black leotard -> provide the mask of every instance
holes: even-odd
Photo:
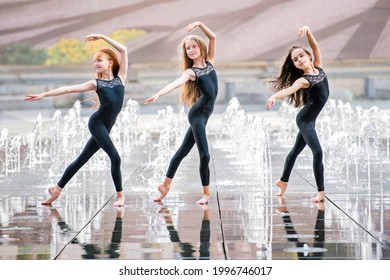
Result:
[[[302,75],[310,84],[309,88],[305,90],[307,97],[307,102],[300,112],[297,114],[296,120],[299,130],[294,146],[286,158],[284,169],[281,180],[285,182],[288,182],[293,166],[297,157],[306,145],[307,144],[313,152],[313,168],[318,191],[324,191],[324,180],[323,155],[322,149],[315,129],[315,122],[319,114],[327,101],[329,94],[328,80],[325,73],[322,68],[316,67],[319,71],[319,75],[310,75],[306,74]]]
[[[210,177],[209,164],[210,158],[206,134],[206,125],[209,118],[213,111],[218,91],[218,81],[215,69],[211,63],[206,61],[206,67],[204,68],[192,67],[196,77],[195,83],[197,84],[201,96],[199,98],[191,108],[188,114],[188,118],[190,126],[185,136],[182,144],[171,160],[166,176],[169,178],[173,178],[182,160],[190,151],[196,142],[199,151],[200,161],[200,165],[199,170],[202,183],[203,186],[208,186]]]
[[[111,81],[96,79],[97,85],[97,91],[100,103],[100,107],[90,118],[88,124],[89,130],[92,136],[87,143],[80,156],[67,167],[61,179],[59,180],[58,185],[63,188],[79,169],[101,148],[107,153],[111,161],[111,173],[114,183],[116,191],[118,192],[122,191],[122,182],[120,166],[121,164],[121,158],[109,136],[110,131],[115,123],[116,119],[122,108],[124,96],[124,85],[119,77],[115,77]]]

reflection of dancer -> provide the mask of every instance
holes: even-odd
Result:
[[[312,249],[309,248],[307,243],[300,241],[298,237],[289,237],[289,235],[298,235],[295,229],[286,205],[285,199],[281,198],[278,202],[282,205],[277,208],[276,212],[280,213],[282,218],[285,225],[284,227],[287,235],[288,235],[287,240],[296,243],[296,247],[301,250],[297,250],[297,254],[299,259],[323,259],[324,253],[326,250],[322,248],[324,247],[325,235],[324,225],[325,219],[324,202],[315,203],[318,209],[315,226],[314,235],[314,243]]]
[[[304,106],[298,114],[296,119],[299,130],[294,146],[288,155],[285,162],[284,169],[281,179],[276,182],[276,185],[279,189],[277,196],[282,196],[286,190],[291,172],[296,159],[307,144],[312,151],[313,155],[313,167],[318,193],[311,201],[317,203],[323,201],[325,196],[324,189],[323,153],[315,128],[315,121],[325,104],[329,95],[329,91],[327,78],[322,68],[322,62],[320,50],[316,41],[308,26],[303,26],[298,33],[299,36],[306,36],[314,55],[314,59],[309,51],[300,46],[293,46],[289,51],[281,70],[280,76],[271,82],[277,92],[268,99],[266,106],[267,111],[276,103],[277,100],[286,97],[297,107]]]
[[[108,48],[104,48],[97,51],[94,57],[94,64],[97,74],[97,79],[89,81],[83,84],[61,87],[44,93],[32,95],[26,95],[26,100],[30,101],[39,100],[45,97],[52,96],[56,96],[69,93],[83,92],[93,90],[97,92],[100,104],[99,109],[90,117],[88,125],[90,132],[92,136],[89,140],[79,157],[67,167],[62,177],[55,186],[52,186],[48,189],[50,196],[46,201],[42,202],[43,205],[49,205],[58,198],[62,190],[68,182],[83,165],[101,148],[105,151],[110,158],[111,162],[111,173],[117,194],[117,200],[114,205],[119,206],[124,206],[124,199],[120,166],[121,164],[121,158],[109,136],[110,131],[115,123],[116,119],[122,108],[124,96],[124,88],[128,65],[127,58],[127,50],[125,46],[103,35],[97,34],[92,34],[85,37],[85,41],[93,41],[101,39],[108,43],[120,52],[120,59],[112,49]]]
[[[195,251],[192,244],[186,242],[182,242],[177,231],[174,227],[170,212],[167,207],[162,207],[159,212],[160,213],[164,214],[164,218],[167,226],[167,230],[169,231],[170,240],[175,243],[179,244],[181,248],[181,254],[184,259],[188,260],[192,260],[196,259],[193,254]],[[208,205],[201,206],[204,210],[200,233],[200,237],[199,258],[201,260],[206,260],[210,259],[210,229],[209,210]]]
[[[160,201],[166,196],[170,189],[172,180],[183,158],[186,157],[196,142],[200,158],[200,165],[199,170],[203,187],[203,195],[201,199],[196,202],[199,204],[206,204],[210,198],[209,189],[209,181],[210,177],[209,164],[210,158],[206,134],[206,125],[209,118],[213,111],[215,101],[217,96],[218,88],[217,76],[214,67],[214,61],[216,41],[216,37],[214,33],[201,22],[194,22],[185,28],[189,32],[198,27],[205,33],[209,40],[208,50],[206,45],[201,37],[194,35],[190,35],[184,38],[179,46],[181,53],[181,61],[183,73],[182,76],[166,86],[156,94],[145,100],[145,104],[155,102],[159,97],[167,94],[179,87],[183,85],[182,103],[187,103],[191,108],[188,114],[190,126],[180,147],[173,157],[168,168],[164,182],[157,187],[160,194],[154,201]]]
[[[107,258],[119,258],[120,254],[118,253],[122,237],[122,222],[124,215],[124,209],[125,208],[121,207],[116,208],[117,212],[114,229],[113,230],[111,240],[109,247],[105,250],[101,250],[99,247],[94,244],[80,244],[77,238],[73,239],[71,243],[74,244],[79,244],[82,246],[86,253],[81,256],[85,259],[96,259],[99,255],[103,253],[107,255]],[[63,233],[66,233],[72,230],[71,229],[70,226],[65,222],[57,210],[56,208],[50,207],[50,217],[55,220]]]

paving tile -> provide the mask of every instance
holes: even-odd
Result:
[[[195,148],[182,162],[169,194],[161,204],[153,201],[157,194],[157,186],[163,178],[167,162],[150,164],[151,152],[159,134],[156,130],[150,139],[123,152],[122,163],[124,192],[126,196],[125,206],[121,209],[114,208],[115,194],[108,166],[99,170],[84,170],[75,176],[52,207],[43,206],[39,203],[47,197],[46,189],[56,176],[48,176],[47,167],[41,167],[36,170],[22,170],[20,174],[12,174],[0,180],[0,259],[47,259],[70,260],[95,259],[162,260],[182,259],[241,260],[284,260],[307,259],[346,260],[390,260],[390,227],[389,220],[390,197],[389,182],[385,168],[374,167],[369,187],[340,184],[343,178],[328,175],[327,198],[323,204],[314,204],[309,201],[316,193],[311,167],[311,154],[306,152],[294,169],[288,190],[282,198],[275,197],[277,190],[273,183],[280,175],[284,159],[290,147],[282,147],[275,141],[271,141],[270,169],[254,164],[256,159],[249,154],[237,154],[220,132],[222,114],[216,114],[210,129],[209,143],[210,147],[211,197],[208,205],[200,206],[195,203],[203,195],[198,170],[199,159]]]

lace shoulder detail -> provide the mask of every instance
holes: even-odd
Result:
[[[317,70],[318,68],[319,74],[317,75],[308,75],[304,74],[302,77],[306,79],[309,83],[310,84],[310,88],[314,85],[318,83],[323,81],[325,79],[326,75],[322,68],[316,67]]]
[[[204,68],[193,67],[191,68],[195,73],[196,77],[199,78],[201,76],[206,75],[213,71],[214,69],[213,65],[210,62],[206,61],[206,65],[208,65]]]
[[[122,82],[120,78],[118,77],[116,77],[111,80],[108,81],[104,80],[97,79],[97,88],[99,89],[103,87],[107,87],[112,88],[119,85],[122,85]]]

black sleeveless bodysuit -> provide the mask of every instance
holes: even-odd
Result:
[[[210,158],[206,134],[206,125],[208,120],[214,109],[214,105],[217,97],[218,89],[218,81],[215,69],[210,62],[206,61],[206,68],[193,67],[191,68],[194,72],[196,77],[195,83],[197,84],[199,90],[200,96],[196,102],[192,106],[188,114],[188,118],[190,126],[185,136],[182,144],[171,160],[166,176],[169,178],[173,178],[182,160],[190,151],[196,142],[199,151],[200,161],[200,168],[199,166],[201,181],[203,186],[208,186],[210,178],[209,164]]]
[[[307,102],[298,114],[296,120],[299,130],[294,146],[288,155],[285,162],[284,169],[281,179],[281,181],[288,182],[292,169],[296,159],[306,145],[308,145],[313,154],[313,168],[318,191],[324,191],[324,178],[323,157],[323,153],[315,128],[315,122],[319,114],[328,100],[329,94],[329,90],[328,81],[325,73],[322,68],[316,67],[319,72],[317,75],[310,75],[306,74],[302,75],[310,84],[309,88],[305,89],[305,94],[307,94]]]
[[[122,191],[122,182],[120,164],[121,166],[121,158],[109,136],[110,131],[115,123],[116,119],[122,108],[124,97],[124,85],[119,77],[114,77],[111,81],[96,79],[97,87],[96,91],[98,95],[100,103],[100,107],[90,118],[88,124],[89,130],[92,136],[87,143],[79,157],[67,167],[62,177],[57,184],[63,188],[67,183],[84,164],[101,148],[106,152],[110,159],[111,163],[111,173],[114,183],[116,191],[118,192]]]

